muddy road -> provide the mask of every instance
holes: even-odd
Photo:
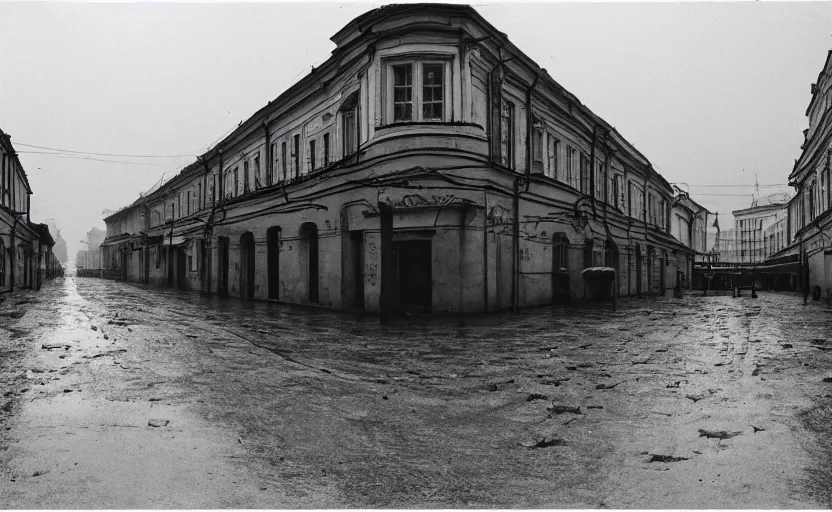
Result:
[[[484,318],[424,320],[409,319],[387,328],[377,321],[268,303],[249,303],[72,276],[48,283],[40,292],[9,295],[0,305],[0,498],[4,508],[565,507],[576,508],[828,508],[832,503],[832,412],[832,309],[815,302],[804,307],[799,295],[762,293],[759,298],[720,296],[623,300],[618,312],[592,307],[544,309]]]

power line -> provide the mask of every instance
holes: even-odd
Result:
[[[745,185],[741,184],[715,185],[694,185],[684,184],[691,188],[712,188],[743,187],[752,188],[758,185],[753,184],[749,184]],[[759,187],[788,187],[788,184],[760,184]],[[671,183],[674,184],[683,184],[681,183]]]
[[[149,166],[156,167],[161,167],[164,165],[147,163],[123,161],[119,160],[103,159],[78,155],[67,155],[59,153],[47,152],[18,151],[17,153],[24,154],[40,154],[44,156],[49,156],[66,159],[77,159],[82,160],[103,162],[116,163],[127,165]]]
[[[99,153],[60,149],[23,143],[19,142],[15,142],[15,145],[52,151],[64,153],[69,153],[82,155],[105,156],[121,157],[144,158],[168,158],[195,157],[192,155],[146,155],[124,154]]]

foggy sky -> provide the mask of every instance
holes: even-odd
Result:
[[[103,227],[102,210],[123,208],[167,173],[167,179],[329,55],[335,45],[328,38],[355,17],[379,4],[80,4],[38,3],[0,3],[0,128],[10,134],[33,187],[32,221],[56,218],[72,257],[92,225]],[[755,174],[761,185],[784,184],[800,152],[811,88],[832,45],[832,6],[828,3],[755,3],[547,4],[475,4],[477,10],[558,81],[644,153],[669,182],[687,182],[693,199],[719,214],[723,230],[731,226],[730,211],[750,206]],[[83,152],[163,156],[167,158],[88,157],[115,163],[24,152],[46,150],[24,147],[21,143]],[[789,188],[760,187],[762,196]],[[712,194],[746,194],[737,198]]]

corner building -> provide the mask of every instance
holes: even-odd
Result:
[[[677,261],[685,261],[694,252],[670,235],[671,186],[636,148],[559,84],[470,7],[460,5],[414,4],[386,6],[358,17],[331,38],[337,46],[329,59],[282,95],[268,104],[176,177],[105,219],[108,236],[102,244],[102,263],[111,277],[232,296],[382,313],[415,310],[464,313],[590,299],[604,294],[582,279],[583,268],[610,265],[618,270],[616,289],[621,296],[662,293],[675,285]]]

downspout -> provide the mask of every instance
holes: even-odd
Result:
[[[488,274],[489,276],[488,259],[488,250],[487,227],[488,209],[487,190],[483,190],[484,195],[483,232],[483,268],[484,312],[488,312],[489,291]]]
[[[205,228],[205,234],[202,245],[200,250],[201,256],[200,276],[202,281],[203,291],[210,293],[210,286],[209,275],[206,269],[207,263],[207,247],[210,243],[209,234],[209,230]],[[207,195],[207,177],[210,172],[210,167],[208,166],[207,159],[200,157],[202,161],[205,171],[205,185],[203,188],[203,193]],[[212,211],[209,215],[208,222],[212,221],[214,204],[212,206]]]
[[[519,192],[521,176],[517,176],[514,181],[513,196],[513,211],[514,209],[513,228],[512,269],[512,311],[517,312],[518,303],[519,262]]]
[[[592,142],[590,154],[590,167],[588,170],[590,182],[590,196],[591,200],[590,203],[593,209],[593,215],[597,217],[595,194],[595,177],[596,159],[595,157],[597,141],[597,130],[598,126],[596,122],[593,126]]]

